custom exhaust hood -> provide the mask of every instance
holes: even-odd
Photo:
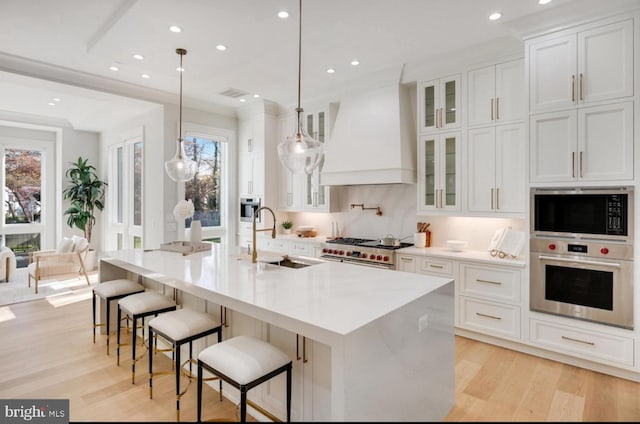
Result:
[[[388,85],[347,95],[342,98],[330,139],[325,149],[325,160],[321,175],[321,185],[350,185],[416,183],[416,128],[410,103],[409,88],[402,86],[398,81]]]

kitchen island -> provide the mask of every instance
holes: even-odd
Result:
[[[325,262],[297,269],[262,263],[252,263],[248,257],[225,245],[213,244],[211,250],[184,256],[176,252],[161,251],[125,250],[105,253],[100,261],[100,281],[140,275],[145,281],[201,299],[273,327],[291,332],[297,348],[298,336],[308,345],[318,344],[315,352],[312,368],[294,367],[294,373],[304,373],[304,381],[293,392],[296,420],[369,421],[442,421],[454,403],[454,293],[453,280],[335,262]],[[231,335],[239,335],[245,328],[231,320]],[[264,391],[273,393],[259,397],[257,403],[283,389],[279,387]]]

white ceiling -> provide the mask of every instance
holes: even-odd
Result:
[[[0,0],[0,72],[0,89],[0,110],[55,117],[67,120],[80,129],[99,131],[127,115],[146,110],[154,105],[139,99],[176,102],[179,84],[177,48],[185,48],[183,85],[185,102],[205,108],[209,105],[240,106],[240,101],[219,95],[224,89],[235,88],[284,105],[295,104],[297,91],[298,0]],[[406,70],[417,69],[446,53],[502,37],[520,37],[524,34],[560,26],[568,22],[640,7],[640,0],[554,0],[543,6],[536,0],[304,0],[302,14],[302,99],[321,96],[380,71],[404,65]],[[138,100],[87,90],[96,87],[111,93],[134,95]],[[502,11],[503,19],[493,22],[486,18],[494,10]],[[291,15],[287,20],[279,19],[275,14],[284,8]],[[184,29],[178,34],[168,32],[168,26],[176,24]],[[55,107],[46,105],[54,96],[62,99]],[[142,62],[131,57],[135,52],[146,56]],[[220,43],[229,47],[222,53],[214,47]],[[354,57],[362,63],[356,67],[349,65]],[[115,73],[107,68],[115,64],[121,69]],[[328,66],[337,69],[335,74],[326,74]],[[141,73],[149,74],[151,79],[141,79]]]

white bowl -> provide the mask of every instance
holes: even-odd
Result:
[[[299,226],[296,228],[300,231],[312,231],[314,230],[314,226]]]
[[[447,246],[450,250],[459,252],[464,250],[464,249],[467,245],[467,241],[455,240],[447,240],[446,243]]]

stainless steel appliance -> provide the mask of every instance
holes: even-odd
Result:
[[[633,255],[634,212],[634,192],[632,187],[589,188],[554,189],[534,188],[531,192],[530,287],[530,310],[542,312],[632,329],[634,320],[633,300],[634,294]]]
[[[245,222],[252,222],[254,214],[261,206],[261,198],[240,198],[240,221]],[[260,223],[260,216],[257,217],[257,222]]]
[[[321,258],[325,260],[337,261],[388,269],[395,269],[395,250],[405,247],[411,246],[414,244],[401,242],[398,246],[389,246],[382,244],[380,239],[375,240],[371,239],[355,238],[340,238],[332,240],[328,240],[322,250]]]
[[[628,240],[633,236],[634,196],[633,187],[615,187],[617,188],[559,189],[535,188],[531,190],[531,233],[540,236],[586,237],[609,240]]]
[[[633,246],[628,243],[541,238],[532,238],[531,247],[530,310],[548,313],[631,329],[634,321],[633,306],[634,289],[633,278]]]

